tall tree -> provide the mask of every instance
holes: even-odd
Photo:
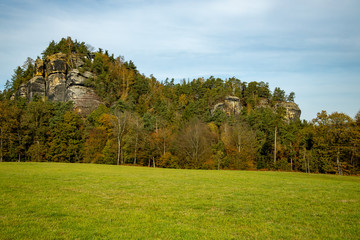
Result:
[[[124,161],[121,154],[122,154],[122,144],[123,138],[127,129],[129,114],[127,111],[122,112],[121,110],[115,110],[114,113],[113,124],[114,130],[114,134],[116,138],[117,144],[117,165],[124,164]]]
[[[211,154],[211,145],[214,139],[208,127],[204,123],[197,119],[193,119],[181,130],[177,137],[176,144],[177,154],[181,160],[180,167],[185,168],[200,168],[204,167],[205,162],[210,158]]]

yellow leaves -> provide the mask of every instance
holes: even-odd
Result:
[[[179,97],[179,98],[178,102],[180,107],[183,108],[188,104],[188,101],[185,94],[181,94]]]
[[[107,113],[105,113],[100,116],[98,122],[99,120],[100,125],[106,129],[107,131],[111,131],[111,130],[113,127],[113,123],[116,122],[116,117],[114,115]]]
[[[213,135],[217,136],[219,135],[219,131],[218,126],[213,122],[208,123],[207,125],[209,128],[212,134],[215,134]]]

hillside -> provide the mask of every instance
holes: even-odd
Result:
[[[134,63],[100,48],[96,51],[83,42],[74,41],[69,37],[58,42],[53,41],[35,61],[30,58],[20,67],[16,68],[13,76],[6,89],[1,95],[0,107],[2,128],[0,133],[1,137],[0,161],[33,161],[84,162],[114,164],[129,164],[173,168],[218,169],[277,169],[295,171],[345,174],[358,174],[360,167],[360,155],[358,151],[360,144],[359,119],[352,119],[344,114],[320,112],[313,122],[300,121],[301,111],[295,101],[295,92],[287,93],[276,86],[272,92],[268,82],[246,82],[236,78],[222,79],[213,77],[184,80],[176,84],[173,78],[159,81],[153,76],[141,74]]]

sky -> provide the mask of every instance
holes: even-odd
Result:
[[[126,60],[132,60],[140,72],[148,76],[153,75],[160,81],[173,78],[177,81],[211,76],[223,78],[235,77],[245,82],[258,81],[268,82],[271,90],[278,86],[287,93],[295,92],[295,101],[302,111],[301,119],[312,120],[320,111],[335,112],[342,112],[353,118],[360,109],[360,0],[354,0],[171,0],[63,0],[59,1],[43,0],[2,0],[0,6],[0,89],[4,89],[6,80],[10,80],[15,68],[22,65],[28,57],[35,59],[45,50],[51,40],[59,41],[68,36],[91,45],[96,49],[100,48],[105,49],[117,56],[124,56]]]

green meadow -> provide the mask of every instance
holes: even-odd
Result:
[[[52,163],[0,163],[0,239],[360,239],[360,178],[356,177],[280,172],[184,170],[107,165]]]

